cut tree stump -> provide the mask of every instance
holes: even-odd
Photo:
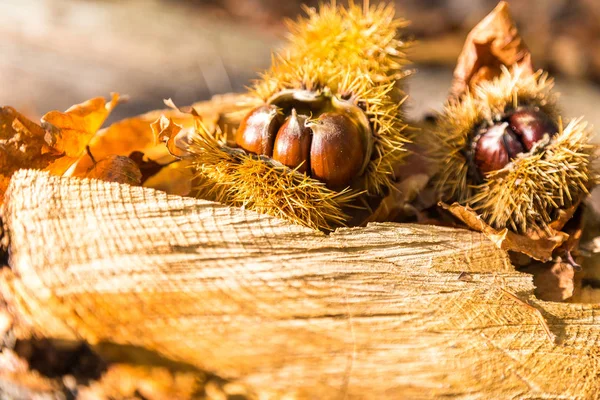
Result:
[[[10,260],[0,279],[0,292],[16,319],[15,333],[23,339],[32,336],[87,341],[101,350],[104,343],[139,346],[245,385],[262,398],[424,398],[453,396],[459,398],[597,398],[600,394],[600,306],[543,302],[534,298],[531,276],[514,271],[506,254],[480,234],[464,230],[409,224],[372,224],[364,228],[340,229],[329,236],[270,217],[202,200],[172,196],[153,190],[98,181],[53,177],[41,172],[21,171],[14,176],[3,208],[5,229],[10,238]]]

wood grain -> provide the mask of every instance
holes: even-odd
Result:
[[[262,398],[442,398],[594,398],[600,394],[598,349],[600,334],[600,306],[551,303],[535,300],[530,276],[513,271],[506,254],[478,233],[431,226],[387,224],[371,224],[365,228],[341,229],[328,236],[266,216],[206,201],[167,195],[153,190],[95,181],[53,177],[40,172],[21,171],[13,178],[2,213],[10,236],[10,267],[1,276],[0,293],[16,317],[19,337],[34,335],[73,340],[82,338],[95,345],[107,342],[140,346],[246,385]],[[546,323],[556,340],[551,342],[544,328]]]

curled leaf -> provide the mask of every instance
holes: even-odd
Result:
[[[99,161],[93,166],[90,169],[86,175],[87,178],[97,179],[105,181],[127,184],[137,186],[141,185],[142,174],[136,163],[128,157],[123,156],[113,155]]]
[[[482,220],[470,207],[461,205],[457,203],[450,205],[439,203],[443,209],[447,210],[471,229],[483,233],[500,248],[509,251],[519,252],[527,255],[537,260],[545,262],[551,260],[554,250],[564,244],[569,238],[568,234],[560,231],[570,217],[566,211],[554,224],[549,233],[535,232],[528,232],[525,234],[517,234],[505,228],[500,230],[495,229]],[[571,217],[575,211],[575,208],[570,213]]]
[[[193,106],[188,106],[180,107],[176,106],[172,99],[170,98],[164,100],[164,104],[168,107],[172,109],[176,110],[184,114],[189,114],[195,117],[201,118],[201,116],[196,110]]]
[[[92,138],[98,131],[119,101],[119,95],[113,92],[111,100],[107,103],[103,97],[95,98],[74,106],[64,112],[52,111],[42,117],[42,125],[47,132],[46,137],[46,142],[55,149],[70,157],[79,157]]]
[[[502,0],[496,8],[475,27],[468,35],[456,67],[450,96],[452,100],[459,100],[464,93],[482,81],[492,79],[500,75],[502,66],[511,67],[517,65],[523,69],[529,74],[533,74],[533,69],[530,52],[524,43],[510,14],[508,3]]]
[[[166,143],[167,148],[172,155],[178,158],[186,158],[189,154],[187,150],[188,138],[189,130],[183,130],[183,127],[173,122],[173,119],[162,116],[150,125],[158,142]]]

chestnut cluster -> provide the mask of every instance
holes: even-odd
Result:
[[[361,109],[352,103],[329,96],[306,93],[287,93],[254,109],[244,118],[237,131],[235,141],[237,146],[250,153],[269,157],[288,167],[303,173],[324,183],[333,190],[342,189],[350,185],[355,178],[363,174],[371,156],[373,138],[368,120]]]
[[[536,107],[521,107],[506,113],[503,118],[493,124],[482,127],[473,140],[470,157],[472,173],[477,181],[481,182],[483,176],[488,173],[502,169],[520,154],[530,152],[545,136],[552,137],[558,132],[558,127],[546,114]]]

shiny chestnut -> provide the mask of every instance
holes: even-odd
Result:
[[[308,172],[312,138],[312,130],[306,124],[308,118],[303,115],[298,115],[295,109],[292,109],[292,113],[286,120],[277,133],[274,145],[273,158],[274,159],[291,168],[298,168],[299,172]]]
[[[555,135],[558,131],[557,125],[544,113],[537,109],[531,109],[523,108],[517,110],[511,114],[508,120],[512,130],[519,138],[526,150],[526,151],[530,151],[537,142],[538,142],[547,134],[551,137]]]
[[[275,139],[278,131],[282,122],[282,117],[276,106],[270,105],[262,105],[252,110],[242,121],[236,133],[235,142],[241,148],[249,152],[260,155],[272,156]]]
[[[360,173],[367,155],[360,129],[350,116],[340,112],[328,112],[320,115],[318,119],[310,125],[313,132],[313,137],[310,152],[310,162],[311,176],[325,183],[332,189],[339,189],[346,186]]]
[[[480,179],[486,174],[503,168],[520,154],[531,151],[537,143],[546,137],[553,137],[558,131],[558,127],[546,114],[536,108],[522,107],[510,112],[501,120],[495,124],[483,129],[476,137],[473,144],[472,159],[477,170],[474,175]]]
[[[516,135],[506,122],[501,124],[492,126],[479,138],[475,147],[475,163],[481,173],[487,173],[501,169],[506,165],[520,153],[524,152],[524,147],[521,143]]]

